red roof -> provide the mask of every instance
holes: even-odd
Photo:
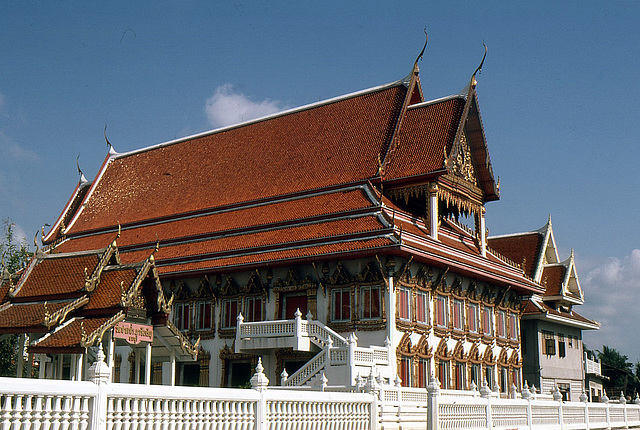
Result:
[[[85,285],[85,273],[90,277],[99,263],[99,253],[95,253],[58,256],[53,253],[41,259],[35,258],[24,274],[16,288],[15,299],[21,299],[50,296],[55,297],[81,292]]]
[[[425,104],[409,107],[397,137],[397,146],[389,153],[384,176],[385,180],[389,180],[420,175],[444,168],[444,147],[450,150],[458,128],[465,103],[464,98],[460,97],[437,103]]]
[[[12,332],[11,329],[24,328],[32,328],[36,326],[42,326],[36,331],[44,331],[43,323],[46,312],[52,314],[71,303],[72,299],[68,301],[59,301],[45,304],[44,302],[37,303],[15,304],[10,304],[0,309],[0,333],[5,332]]]
[[[78,218],[67,230],[72,233],[149,220],[314,189],[365,180],[377,174],[380,155],[387,146],[407,88],[399,83],[388,87],[264,120],[114,157],[108,162],[88,193]]]
[[[535,232],[530,233],[525,233],[517,235],[502,236],[488,239],[488,243],[489,247],[510,259],[517,264],[524,264],[525,270],[528,276],[533,277],[537,265],[541,247],[544,238],[542,234]]]
[[[546,286],[545,296],[557,296],[561,295],[563,283],[565,276],[566,272],[566,268],[562,265],[552,265],[544,267],[543,272],[542,281]]]
[[[53,332],[37,341],[34,346],[29,347],[30,352],[46,351],[46,349],[55,349],[82,348],[81,344],[83,332],[87,335],[98,329],[111,319],[103,316],[103,318],[88,318],[74,319]]]

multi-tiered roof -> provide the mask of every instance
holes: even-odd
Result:
[[[119,264],[127,265],[145,261],[155,248],[154,267],[161,278],[180,278],[313,262],[388,255],[409,258],[465,275],[527,295],[543,289],[520,265],[511,262],[486,247],[481,229],[471,230],[454,221],[461,213],[484,219],[484,203],[500,198],[493,173],[477,101],[474,77],[464,92],[440,99],[425,102],[416,65],[407,79],[294,109],[271,116],[126,153],[110,151],[94,181],[81,181],[59,218],[42,240],[51,258],[69,256],[88,258],[121,231],[118,241]],[[93,264],[80,263],[81,271],[68,269],[67,277],[83,281],[85,265],[91,274]],[[434,195],[440,203],[438,223],[428,222],[434,211],[428,204]],[[57,286],[48,283],[49,294],[63,294]],[[12,306],[17,297],[8,296],[3,306]]]

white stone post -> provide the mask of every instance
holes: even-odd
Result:
[[[298,343],[299,343],[302,336],[302,321],[301,317],[302,315],[300,309],[298,308],[294,314],[295,321],[294,325],[295,329],[295,337]]]
[[[259,430],[268,428],[267,417],[266,391],[269,381],[264,373],[264,369],[262,364],[261,357],[259,357],[257,365],[255,369],[255,373],[250,381],[252,388],[256,390],[261,394],[257,404],[256,411],[256,417],[255,428]]]
[[[244,318],[242,314],[243,313],[239,313],[236,319],[236,332],[235,351],[236,353],[240,353],[241,349],[242,339],[241,332],[241,328],[243,324]]]
[[[558,423],[560,428],[563,428],[563,408],[562,395],[559,389],[557,384],[555,384],[552,390],[552,395],[554,400],[558,402]]]
[[[330,335],[328,335],[325,343],[326,347],[325,352],[325,365],[328,369],[331,365],[331,350],[333,347],[333,341]]]
[[[82,381],[83,367],[83,362],[84,362],[83,358],[83,354],[76,354],[75,369],[75,380],[78,381]]]
[[[113,335],[113,331],[112,330],[109,334],[108,349],[108,359],[107,363],[112,370],[112,372],[116,369],[115,368],[115,339]],[[111,380],[111,382],[115,382],[113,380],[113,373],[112,373]]]
[[[111,370],[105,361],[105,357],[101,342],[98,345],[98,351],[96,356],[96,360],[88,370],[88,374],[89,380],[98,385],[97,396],[93,405],[90,429],[94,430],[106,430],[107,402],[107,389],[111,376]]]
[[[176,359],[175,352],[172,348],[170,358],[170,378],[171,378],[170,382],[170,386],[175,386],[176,372]]]
[[[348,355],[347,360],[348,360],[347,364],[349,371],[349,384],[352,385],[355,383],[356,368],[355,355],[355,350],[357,346],[357,337],[353,331],[348,338]]]
[[[428,395],[427,400],[427,430],[439,430],[438,413],[438,398],[440,394],[440,383],[432,372],[429,385],[427,387],[427,391]]]
[[[151,385],[152,363],[152,345],[150,341],[146,346],[145,370],[145,384],[147,385]]]

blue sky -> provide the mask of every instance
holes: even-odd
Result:
[[[87,178],[94,178],[107,152],[103,134],[104,125],[115,150],[123,152],[211,129],[223,123],[309,103],[397,80],[407,74],[422,46],[426,26],[430,41],[420,66],[423,89],[428,100],[461,91],[481,59],[484,40],[489,50],[477,90],[494,171],[501,181],[501,200],[487,205],[487,221],[491,235],[538,229],[551,215],[562,260],[575,248],[579,276],[588,301],[582,313],[603,323],[603,329],[584,338],[593,349],[605,344],[619,349],[634,361],[640,358],[640,345],[627,344],[624,327],[638,322],[635,297],[640,289],[640,200],[638,196],[640,147],[636,130],[640,122],[640,87],[637,76],[640,69],[640,1],[442,2],[412,1],[384,2],[301,2],[297,1],[233,2],[164,1],[154,2],[26,2],[8,0],[0,3],[0,215],[11,219],[30,241],[44,223],[53,224],[77,182],[76,157]]]

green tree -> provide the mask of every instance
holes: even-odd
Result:
[[[636,376],[633,371],[633,364],[628,361],[628,357],[622,354],[613,348],[603,345],[602,350],[598,352],[598,357],[601,363],[603,375],[609,378],[605,385],[609,396],[618,396],[622,390],[627,395],[632,395],[636,388],[637,382]]]
[[[0,253],[2,264],[0,268],[0,283],[7,281],[6,276],[15,277],[14,274],[25,266],[32,255],[25,241],[17,241],[15,235],[15,226],[8,218],[3,221],[3,232],[0,241]],[[0,376],[14,376],[16,371],[16,366],[18,354],[18,335],[9,335],[0,338]],[[5,297],[0,297],[1,301]]]

